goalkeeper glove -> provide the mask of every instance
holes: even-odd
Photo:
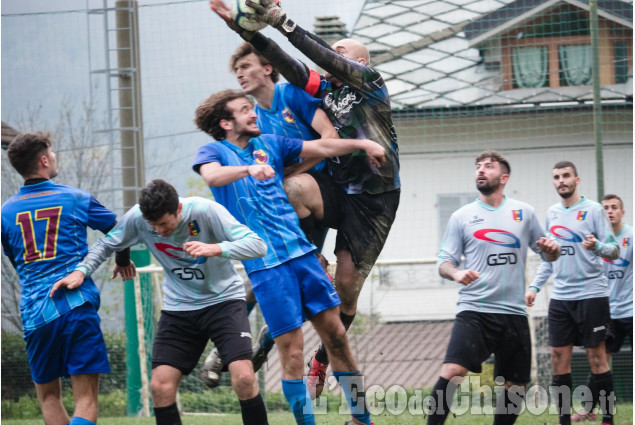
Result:
[[[245,4],[254,9],[254,14],[248,14],[247,17],[267,24],[279,30],[284,33],[290,33],[295,29],[296,24],[286,16],[286,12],[281,7],[278,0],[261,0],[258,2],[251,0],[246,0]]]

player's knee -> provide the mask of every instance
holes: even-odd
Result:
[[[285,192],[286,193],[290,203],[294,206],[301,203],[302,198],[303,194],[302,185],[302,181],[301,176],[293,176],[284,179],[283,183],[283,187]]]
[[[232,385],[234,390],[238,397],[242,399],[247,398],[252,394],[255,387],[255,376],[253,372],[246,370],[236,374],[232,375]]]
[[[163,399],[167,397],[169,398],[171,394],[176,393],[176,388],[171,382],[164,380],[153,378],[150,383],[150,387],[152,395],[154,399]]]

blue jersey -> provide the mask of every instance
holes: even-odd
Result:
[[[310,95],[305,91],[293,85],[287,83],[281,84],[276,83],[275,85],[271,108],[267,110],[257,105],[254,109],[258,117],[257,122],[262,134],[273,134],[294,139],[313,140],[321,137],[311,126],[315,113],[322,101]],[[325,161],[321,161],[310,169],[309,171],[320,172],[324,169]]]
[[[624,224],[621,231],[616,237],[620,250],[620,255],[618,259],[613,261],[605,260],[605,267],[608,280],[609,290],[609,297],[611,313],[611,318],[616,319],[633,317],[633,229],[631,226]]]
[[[274,134],[294,139],[311,140],[320,138],[319,134],[313,130],[311,126],[315,113],[321,102],[321,100],[310,95],[303,90],[288,83],[282,84],[276,84],[270,109],[265,109],[256,104],[255,111],[258,116],[257,120],[258,126],[263,134]]]
[[[542,289],[553,269],[554,279],[551,298],[566,301],[605,297],[609,296],[603,258],[616,259],[619,253],[619,249],[606,213],[600,204],[582,197],[580,201],[568,208],[559,203],[552,206],[547,213],[546,227],[548,232],[554,236],[561,246],[561,257],[552,264],[542,262],[531,285],[538,289]],[[586,236],[592,234],[597,240],[595,251],[588,251],[582,246],[582,242],[586,240]]]
[[[93,229],[105,231],[115,223],[116,215],[104,207],[89,193],[76,188],[58,185],[49,180],[41,183],[24,186],[2,206],[2,244],[4,252],[14,261],[21,285],[20,311],[24,332],[34,330],[54,320],[70,310],[88,302],[98,309],[100,302],[98,289],[91,279],[86,279],[80,287],[72,290],[60,288],[51,299],[49,293],[54,283],[72,272],[88,251],[87,242],[87,226]]]
[[[507,197],[499,207],[495,208],[478,200],[463,207],[453,213],[448,223],[438,259],[438,266],[445,262],[449,262],[458,267],[463,256],[465,260],[464,269],[478,271],[481,277],[467,285],[461,285],[459,291],[458,312],[466,310],[487,313],[497,313],[526,315],[526,306],[524,301],[525,285],[525,269],[527,250],[531,249],[545,258],[537,245],[537,241],[545,235],[532,207],[525,203]]]
[[[198,172],[200,166],[206,163],[217,162],[223,166],[270,165],[275,171],[275,177],[261,181],[249,176],[221,187],[211,187],[215,200],[227,208],[232,215],[259,235],[267,244],[268,251],[264,257],[243,262],[248,273],[259,270],[268,269],[317,249],[306,238],[299,225],[299,220],[284,191],[282,183],[283,168],[297,162],[304,141],[297,139],[290,139],[273,135],[263,135],[251,139],[245,150],[225,140],[210,143],[200,148],[195,158],[193,169]]]

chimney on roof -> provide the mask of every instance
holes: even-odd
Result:
[[[339,40],[347,37],[347,31],[344,23],[340,21],[338,16],[317,16],[314,26],[314,33],[330,45]]]

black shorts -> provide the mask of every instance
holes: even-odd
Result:
[[[184,375],[188,375],[197,364],[207,344],[208,340],[212,340],[219,352],[225,366],[236,360],[251,360],[252,354],[252,340],[245,300],[230,300],[198,310],[188,311],[162,311],[154,341],[152,356],[152,368],[162,365],[169,365],[181,371]]]
[[[472,311],[462,311],[457,314],[444,362],[458,364],[477,374],[482,371],[481,365],[493,353],[495,357],[494,377],[501,376],[506,380],[518,384],[524,384],[529,382],[531,378],[531,339],[527,316],[511,314],[483,313]]]
[[[608,337],[606,341],[606,353],[618,353],[622,346],[625,338],[628,337],[632,348],[633,346],[633,317],[626,318],[612,319],[611,321],[613,334]]]
[[[548,311],[549,346],[554,347],[562,347],[570,345],[581,346],[588,348],[598,347],[611,333],[611,325],[609,303],[608,297],[568,301],[551,299]]]
[[[348,195],[344,190],[329,174],[311,173],[317,183],[321,192],[324,210],[324,219],[316,222],[316,226],[337,229],[335,253],[341,249],[349,251],[358,273],[365,277],[369,274],[383,248],[397,211],[400,195],[400,189],[375,195],[365,193]]]

